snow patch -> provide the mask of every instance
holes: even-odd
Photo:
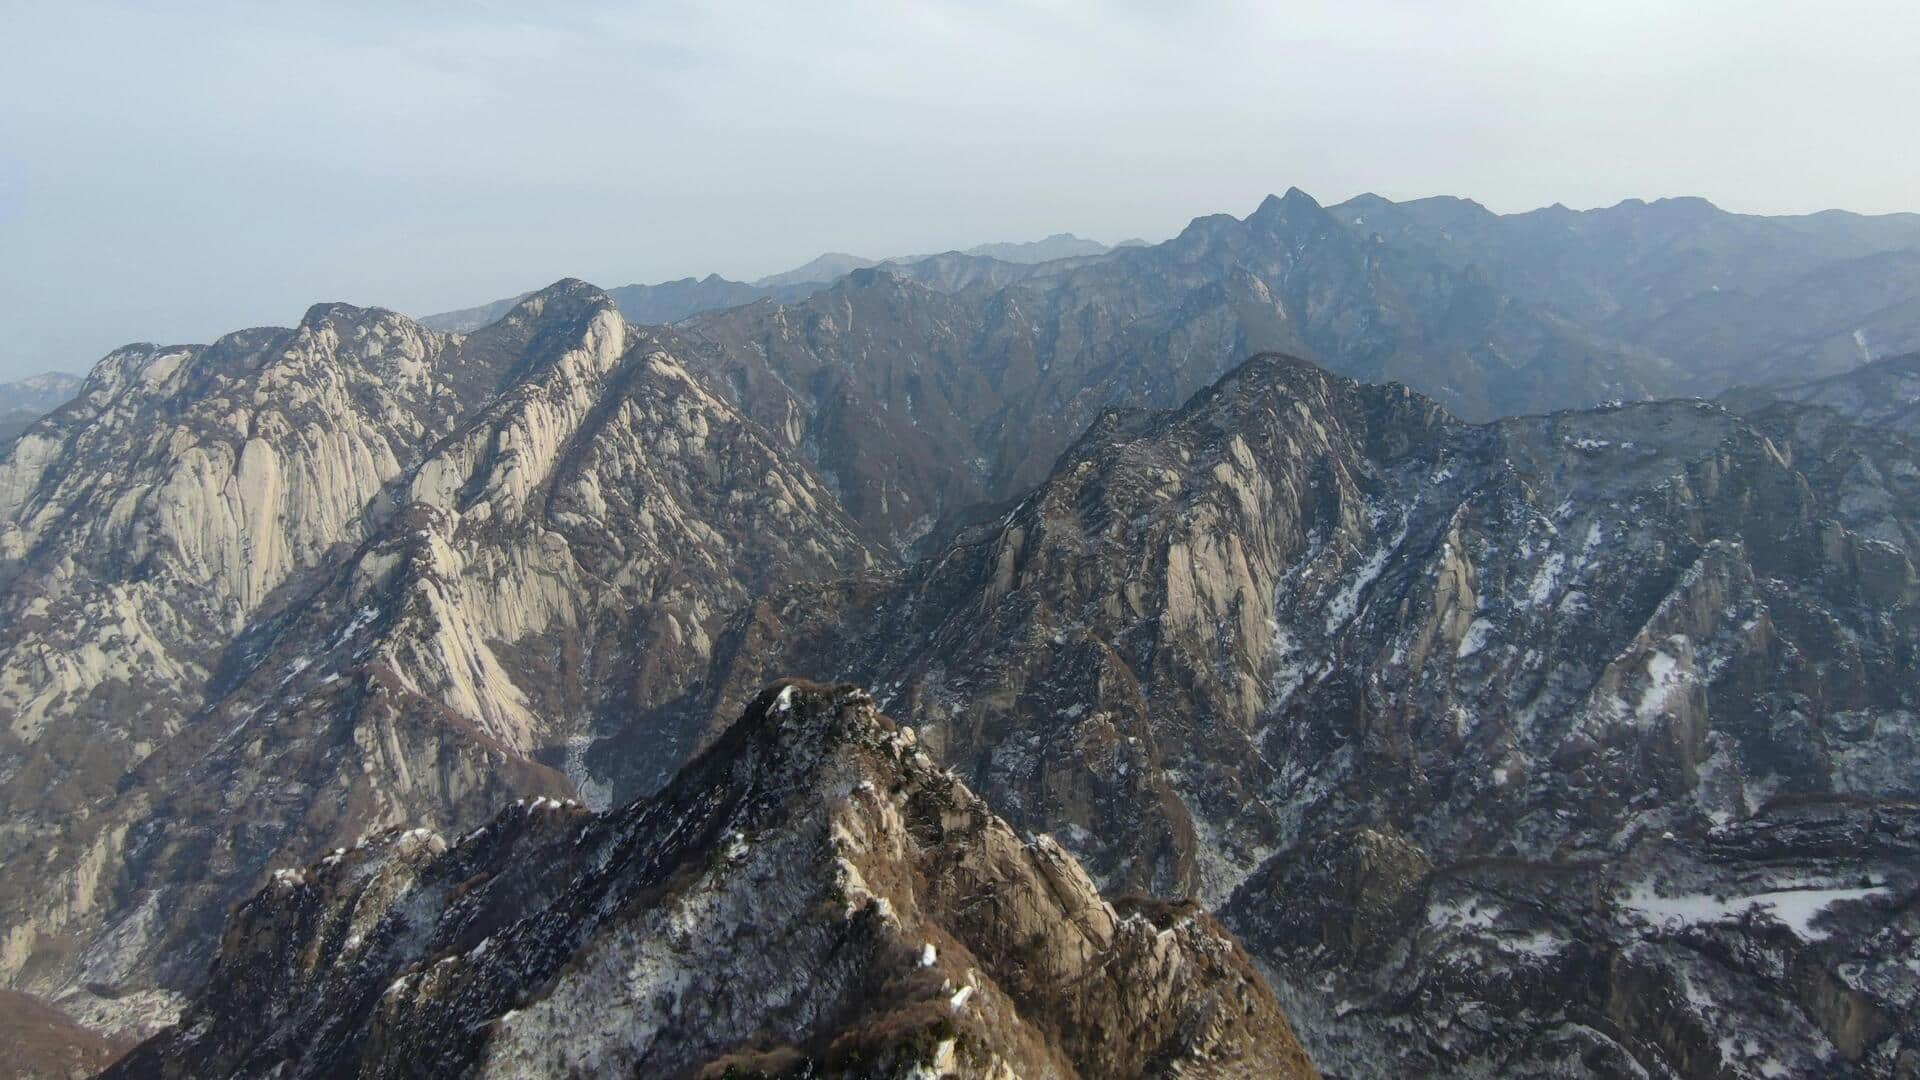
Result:
[[[1812,927],[1813,920],[1835,903],[1860,901],[1891,892],[1885,885],[1854,888],[1803,887],[1724,897],[1701,893],[1661,896],[1655,893],[1650,883],[1641,882],[1620,900],[1625,909],[1641,920],[1668,929],[1730,921],[1755,913],[1764,914],[1791,930],[1801,940],[1811,942],[1825,939],[1830,932]]]
[[[1392,541],[1378,548],[1350,576],[1328,605],[1326,627],[1328,634],[1335,632],[1357,614],[1361,593],[1380,576],[1392,555],[1405,540],[1408,527],[1404,526]]]
[[[1554,552],[1544,560],[1529,589],[1528,600],[1535,608],[1544,608],[1552,598],[1565,568],[1566,560],[1562,553]]]
[[[1456,653],[1456,658],[1464,658],[1474,655],[1484,649],[1494,630],[1493,622],[1485,618],[1475,618],[1463,635]]]
[[[1689,670],[1683,669],[1679,661],[1666,651],[1655,649],[1649,655],[1646,662],[1646,670],[1649,681],[1634,709],[1634,716],[1643,723],[1657,718],[1675,696],[1682,693],[1696,681],[1696,676]],[[1669,638],[1669,643],[1686,644],[1686,638]]]

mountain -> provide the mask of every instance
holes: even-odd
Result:
[[[672,324],[699,313],[741,306],[765,298],[787,301],[801,299],[854,271],[882,263],[850,255],[829,252],[798,268],[749,283],[733,281],[712,273],[703,279],[686,278],[649,285],[632,284],[607,291],[629,321],[651,324]],[[1105,254],[1106,246],[1063,233],[1035,242],[979,245],[967,251],[886,259],[885,263],[916,279],[949,291],[981,279],[1000,284],[1025,276],[1019,268],[1056,260]],[[466,334],[498,320],[529,293],[475,307],[425,316],[418,321],[428,329]]]
[[[280,862],[386,824],[463,828],[516,796],[593,794],[576,758],[599,726],[666,700],[705,663],[711,625],[762,590],[886,560],[860,540],[812,471],[688,374],[671,333],[626,325],[605,293],[569,280],[527,298],[504,320],[464,338],[439,335],[393,313],[322,304],[294,330],[246,330],[207,347],[129,347],[96,367],[79,401],[23,436],[1,469],[0,687],[4,864],[37,866],[0,884],[7,980],[111,1024],[146,1028],[202,977],[223,911]],[[686,750],[655,746],[670,771]]]
[[[1576,1075],[1900,1074],[1920,1047],[1911,1006],[1919,994],[1916,747],[1916,448],[1891,434],[1791,408],[1762,426],[1706,401],[1659,402],[1468,425],[1405,387],[1360,385],[1295,359],[1257,358],[1173,413],[1108,412],[1031,494],[904,570],[800,587],[756,602],[723,632],[701,692],[599,749],[590,764],[617,775],[627,746],[665,737],[702,740],[775,670],[859,680],[1018,828],[1051,829],[1104,886],[1199,898],[1267,963],[1314,1059],[1338,1073],[1395,1061],[1423,1076],[1564,1070]]]
[[[1166,243],[1028,266],[958,254],[858,270],[802,298],[696,314],[680,328],[717,348],[713,381],[771,430],[792,430],[795,446],[816,462],[871,540],[914,553],[966,504],[1012,498],[1038,482],[1071,441],[1110,405],[1172,408],[1256,351],[1288,351],[1365,382],[1404,381],[1468,420],[1622,401],[1721,392],[1737,383],[1859,362],[1863,351],[1919,347],[1920,280],[1903,271],[1920,253],[1920,217],[1832,215],[1773,219],[1727,214],[1698,199],[1631,202],[1599,211],[1548,210],[1502,217],[1464,199],[1397,204],[1369,196],[1326,209],[1298,189],[1266,200],[1249,217],[1206,216]]]
[[[1009,262],[1032,264],[1077,257],[1102,255],[1111,249],[1099,242],[1079,237],[1071,233],[1056,233],[1037,241],[981,244],[969,249],[968,254],[983,256]]]
[[[1592,343],[1560,323],[1509,309],[1472,273],[1404,272],[1398,261],[1368,250],[1311,199],[1297,191],[1267,202],[1248,219],[1202,218],[1167,245],[1122,250],[1088,263],[1045,264],[1008,281],[982,279],[941,291],[889,267],[861,270],[800,301],[706,313],[683,323],[682,331],[717,348],[714,378],[748,413],[775,430],[791,429],[796,446],[814,456],[850,513],[881,543],[910,551],[942,520],[973,501],[1007,499],[1041,479],[1060,452],[1108,405],[1172,407],[1252,353],[1271,348],[1312,354],[1359,377],[1449,382],[1456,398],[1471,397],[1480,413],[1519,409],[1541,401],[1645,396],[1666,379],[1668,366],[1654,357]],[[1452,311],[1446,318],[1424,321],[1412,307],[1416,300]]]
[[[1242,217],[1201,217],[1167,243],[1028,265],[959,252],[867,269],[658,325],[625,317],[619,297],[570,279],[528,295],[472,332],[440,332],[386,310],[317,304],[296,327],[244,330],[206,346],[126,346],[0,456],[0,981],[101,1032],[151,1034],[211,985],[227,913],[285,870],[386,828],[464,835],[516,799],[577,800],[593,812],[658,794],[773,681],[796,673],[864,684],[1016,829],[1054,835],[1107,891],[1197,903],[1244,940],[1317,1060],[1335,1073],[1491,1074],[1572,1069],[1576,1075],[1900,1075],[1916,1052],[1913,914],[1916,447],[1903,424],[1906,218],[1745,219],[1692,200],[1498,216],[1460,200],[1322,205],[1294,190]]]
[[[838,279],[855,270],[876,265],[877,261],[846,253],[830,252],[825,253],[794,269],[760,278],[753,282],[755,286],[768,289],[807,284],[823,284]]]
[[[448,333],[468,333],[493,324],[509,313],[533,293],[524,293],[513,297],[498,300],[479,306],[434,314],[421,317],[418,322],[423,328]]]
[[[36,420],[70,400],[78,390],[82,380],[77,376],[60,372],[51,372],[0,384],[0,453],[20,433]]]
[[[1017,264],[1031,265],[1064,259],[1103,255],[1111,249],[1105,244],[1064,232],[1050,235],[1038,241],[985,243],[966,249],[964,254]],[[913,263],[933,256],[913,256],[886,260],[897,263]]]
[[[519,803],[453,842],[422,829],[386,831],[301,868],[286,869],[234,913],[209,983],[177,1026],[135,1050],[106,1076],[417,1074],[733,1076],[1313,1076],[1313,1071],[1254,966],[1212,918],[1188,905],[1103,899],[1074,860],[1046,837],[1024,841],[857,690],[786,681],[759,693],[739,720],[658,795],[600,815],[550,798]]]
[[[732,281],[711,274],[705,278],[697,280],[690,278],[649,286],[635,285],[609,290],[609,294],[625,318],[632,322],[651,324],[672,324],[699,312],[740,306],[779,292],[758,286]]]
[[[703,279],[685,278],[652,285],[633,284],[608,290],[608,294],[628,321],[649,324],[670,324],[704,311],[743,305],[768,296],[793,297],[812,290],[802,287],[770,288],[728,280],[712,274]],[[425,328],[452,333],[469,333],[497,321],[531,293],[473,308],[427,316],[419,321]]]
[[[31,412],[37,415],[44,415],[70,400],[78,390],[82,381],[80,377],[64,372],[50,372],[0,384],[0,413]]]
[[[1039,471],[1107,403],[1170,407],[1262,348],[1295,352],[1354,379],[1406,382],[1464,417],[1478,420],[1621,400],[1719,394],[1734,385],[1841,372],[1865,360],[1920,349],[1920,215],[1763,217],[1727,213],[1700,199],[1631,200],[1588,212],[1556,207],[1501,216],[1467,199],[1438,198],[1396,203],[1369,194],[1326,208],[1295,188],[1239,220],[1222,214],[1199,218],[1165,244],[1104,249],[1065,234],[1029,245],[1002,245],[880,262],[837,254],[746,286],[716,278],[615,291],[630,320],[816,323],[846,299],[824,295],[875,267],[963,301],[938,325],[907,309],[888,313],[888,324],[924,324],[937,335],[851,340],[835,348],[874,355],[889,369],[967,342],[966,369],[998,369],[1003,347],[1030,353],[1051,386],[1026,385],[1029,415],[985,416],[986,405],[944,419],[972,429],[972,442],[992,441],[988,425],[1008,427],[1015,442],[1038,419],[1037,445],[975,455],[965,447],[950,468],[996,474],[973,479],[1001,498],[1037,481]],[[1176,376],[1171,396],[1136,402],[1113,387],[1136,376],[1122,369],[1171,352],[1193,358],[1192,376]],[[882,542],[912,544],[924,510],[962,479],[948,475],[928,489],[907,490],[917,505],[865,523]],[[995,319],[1010,309],[1031,328],[1031,341],[1004,342]],[[728,316],[762,298],[791,311]],[[497,305],[457,320],[463,327],[501,307]],[[853,364],[859,383],[880,377]]]
[[[878,260],[842,253],[826,253],[792,270],[758,279],[754,285],[770,289],[807,284],[820,285],[829,284],[855,271],[883,265],[905,267],[945,256],[959,255],[1017,265],[1034,265],[1061,260],[1102,255],[1110,250],[1106,245],[1067,233],[1057,233],[1036,241],[983,243],[961,251],[901,256]]]
[[[1817,379],[1764,386],[1737,386],[1721,396],[1724,403],[1737,411],[1762,413],[1778,402],[1830,409],[1853,422],[1887,428],[1910,440],[1920,439],[1920,352],[1876,360],[1841,373]]]
[[[1667,392],[1714,394],[1739,381],[1842,371],[1860,361],[1919,346],[1915,306],[1920,293],[1920,214],[1858,215],[1841,212],[1772,217],[1728,213],[1699,198],[1628,200],[1610,207],[1576,212],[1561,205],[1515,215],[1496,215],[1469,199],[1435,198],[1396,204],[1368,194],[1329,209],[1357,232],[1390,247],[1419,252],[1454,267],[1482,267],[1516,301],[1546,309],[1594,333],[1647,348],[1681,363],[1684,375]]]

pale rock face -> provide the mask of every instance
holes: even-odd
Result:
[[[296,331],[243,331],[209,347],[131,347],[101,361],[76,402],[23,437],[0,467],[0,544],[8,561],[0,609],[0,702],[12,755],[35,755],[41,765],[0,778],[12,817],[5,846],[11,863],[40,843],[51,858],[41,873],[4,889],[9,947],[0,969],[12,981],[31,965],[34,939],[48,939],[98,921],[104,882],[115,880],[128,822],[71,810],[112,793],[115,780],[185,726],[207,688],[221,640],[248,624],[279,588],[338,548],[364,540],[368,505],[432,428],[446,424],[455,389],[425,376],[429,360],[454,373],[450,341],[388,313],[317,307]]]
[[[406,358],[418,365],[448,348],[448,342],[389,313],[338,326],[338,310],[316,309],[298,331],[236,334],[210,349],[127,349],[106,359],[84,387],[80,408],[27,436],[0,468],[0,506],[8,555],[21,561],[6,600],[29,599],[55,620],[70,611],[71,647],[83,658],[62,674],[58,698],[31,708],[19,697],[0,698],[0,708],[42,714],[48,706],[72,712],[106,683],[125,681],[128,669],[151,669],[189,696],[206,673],[197,661],[207,652],[202,624],[236,633],[277,587],[337,545],[361,541],[367,502],[401,470],[398,458],[431,421],[405,415],[434,407],[448,390],[398,376],[394,366]],[[33,650],[13,647],[0,662],[0,686],[44,684],[13,666]],[[103,592],[122,618],[102,628],[84,612]],[[235,402],[246,402],[242,424],[228,423]],[[16,725],[16,733],[30,745],[38,736]],[[67,466],[50,475],[56,457]]]
[[[200,977],[221,911],[270,868],[377,826],[409,823],[460,831],[505,799],[594,787],[591,772],[553,770],[608,714],[625,715],[670,697],[706,659],[712,622],[767,585],[851,571],[875,561],[819,480],[681,366],[672,335],[627,326],[602,293],[571,281],[530,298],[500,323],[465,338],[434,334],[391,314],[318,307],[298,331],[251,331],[205,349],[115,354],[89,382],[86,422],[71,416],[53,456],[98,455],[102,468],[46,470],[47,455],[10,458],[11,490],[27,490],[9,520],[9,550],[23,551],[0,601],[22,615],[0,641],[0,705],[17,750],[44,763],[0,778],[13,818],[5,858],[47,858],[46,872],[0,889],[5,978],[48,995],[76,994],[75,973],[110,938],[119,956],[117,990],[191,986]],[[138,417],[179,407],[185,419],[143,428]],[[686,750],[661,749],[659,768],[670,770]]]

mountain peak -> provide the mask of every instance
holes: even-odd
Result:
[[[378,308],[366,308],[343,302],[321,302],[309,307],[298,324],[298,328],[307,330],[318,329],[326,326],[357,323],[369,317],[388,313]]]
[[[826,252],[793,269],[757,279],[751,284],[763,288],[829,282],[842,276],[855,269],[873,266],[877,260],[842,252]]]
[[[557,313],[602,308],[612,309],[617,307],[607,293],[582,279],[566,277],[522,297],[509,311],[509,316],[517,316],[523,319],[534,320]]]
[[[1281,210],[1305,208],[1320,209],[1321,205],[1310,195],[1296,186],[1290,186],[1282,195],[1268,194],[1256,209],[1255,214],[1269,213]]]
[[[598,287],[582,279],[569,276],[561,278],[549,285],[528,295],[550,299],[564,296],[571,297],[605,297],[605,292]]]
[[[1679,196],[1677,197],[1664,197],[1656,200],[1651,204],[1653,208],[1694,217],[1712,217],[1724,212],[1705,197],[1693,196]]]
[[[392,831],[301,869],[284,870],[238,910],[206,989],[179,1026],[134,1050],[108,1076],[502,1071],[530,1075],[950,1075],[1038,1075],[1125,1075],[1150,1060],[1175,1073],[1308,1077],[1314,1073],[1272,995],[1232,937],[1195,905],[1106,901],[1077,862],[1047,836],[1024,840],[855,686],[780,680],[756,695],[738,721],[658,795],[600,815],[554,799],[523,800],[452,846],[424,830]]]
[[[1283,195],[1268,195],[1254,212],[1245,220],[1249,223],[1298,223],[1326,216],[1326,211],[1313,197],[1297,187],[1289,187]]]

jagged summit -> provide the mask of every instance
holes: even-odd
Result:
[[[587,308],[613,310],[615,305],[608,293],[597,286],[578,278],[565,277],[543,288],[529,293],[518,299],[509,311],[509,316],[537,317],[558,306],[565,305],[569,311]]]
[[[409,1074],[731,1076],[1310,1076],[1314,1074],[1258,973],[1208,915],[1189,906],[1105,901],[1073,859],[1045,837],[1023,841],[854,687],[783,680],[758,693],[738,721],[658,795],[599,816],[558,800],[523,801],[454,843],[422,830],[393,830],[284,872],[235,912],[207,987],[177,1027],[137,1049],[107,1076]]]
[[[1289,187],[1283,195],[1268,194],[1256,209],[1245,221],[1250,225],[1266,223],[1290,224],[1313,220],[1325,216],[1325,208],[1309,194],[1297,187]]]
[[[365,320],[392,317],[405,318],[398,313],[379,307],[365,307],[345,302],[334,301],[317,303],[310,306],[296,325],[297,329],[316,329],[332,324],[351,324]]]

